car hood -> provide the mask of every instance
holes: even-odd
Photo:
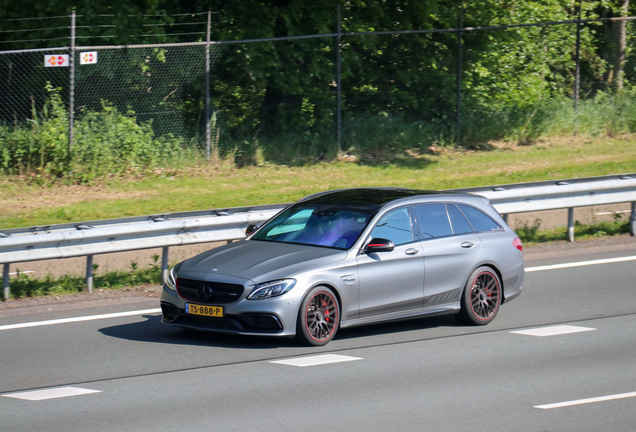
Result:
[[[246,240],[226,245],[203,253],[184,261],[178,270],[178,274],[191,273],[200,273],[222,275],[251,280],[258,283],[281,278],[292,277],[298,273],[344,259],[347,255],[346,251],[320,247],[251,240]]]

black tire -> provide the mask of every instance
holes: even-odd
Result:
[[[465,324],[474,325],[485,325],[493,321],[498,312],[502,298],[502,292],[501,283],[496,273],[492,268],[483,266],[476,269],[469,278],[462,295],[460,312],[456,316],[459,321]]]
[[[300,307],[297,324],[296,338],[302,343],[314,346],[323,346],[333,339],[338,329],[340,322],[340,308],[336,297],[332,290],[323,286],[318,286],[310,290],[305,297]]]

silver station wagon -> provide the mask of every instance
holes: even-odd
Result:
[[[486,198],[475,195],[395,188],[359,188],[329,191],[308,196],[287,207],[260,227],[250,226],[245,239],[197,255],[174,266],[162,291],[161,304],[164,323],[182,328],[248,335],[293,336],[310,345],[325,345],[334,337],[339,328],[432,315],[453,314],[462,322],[471,325],[486,325],[494,319],[501,305],[521,294],[524,276],[523,247],[518,237],[507,225]]]

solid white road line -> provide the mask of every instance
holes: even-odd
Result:
[[[549,270],[584,266],[602,264],[630,261],[636,260],[636,256],[630,256],[626,257],[622,257],[596,260],[577,262],[543,266],[525,268],[525,272],[529,272]]]
[[[99,393],[102,391],[86,389],[75,387],[63,387],[59,388],[56,388],[44,390],[30,391],[5,394],[0,396],[25,400],[36,401],[58,398],[81,395],[95,393]]]
[[[600,397],[585,399],[571,401],[551,404],[542,405],[534,406],[534,408],[543,409],[549,409],[566,407],[585,404],[601,402],[605,401],[636,397],[636,392],[630,392],[632,393],[627,393],[611,395]]]
[[[531,329],[527,330],[515,331],[509,333],[527,335],[540,337],[560,335],[567,334],[597,330],[594,328],[590,328],[577,326],[563,325],[556,325],[558,326],[553,326]]]
[[[334,363],[353,361],[358,360],[362,360],[362,358],[341,355],[329,354],[319,355],[314,356],[290,359],[289,360],[271,361],[270,363],[301,367],[313,366]]]
[[[158,308],[154,308],[152,309],[140,310],[124,312],[106,314],[87,316],[68,318],[43,321],[35,322],[23,323],[0,326],[0,330],[6,330],[42,326],[78,322],[96,320],[129,316],[160,313],[162,309]]]

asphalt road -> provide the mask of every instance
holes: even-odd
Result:
[[[547,269],[542,266],[636,256],[636,244],[632,246],[573,255],[536,254],[526,262],[527,272],[523,295],[502,307],[496,321],[485,327],[468,327],[457,324],[452,317],[441,317],[342,330],[327,347],[303,348],[286,339],[249,338],[187,333],[159,324],[158,299],[128,299],[102,304],[40,306],[0,316],[0,431],[195,431],[212,430],[297,431],[301,430],[344,431],[636,431],[636,260]],[[10,325],[117,313],[131,311],[133,315],[15,328]],[[86,393],[63,397],[65,390]],[[286,359],[305,365],[285,364]]]

